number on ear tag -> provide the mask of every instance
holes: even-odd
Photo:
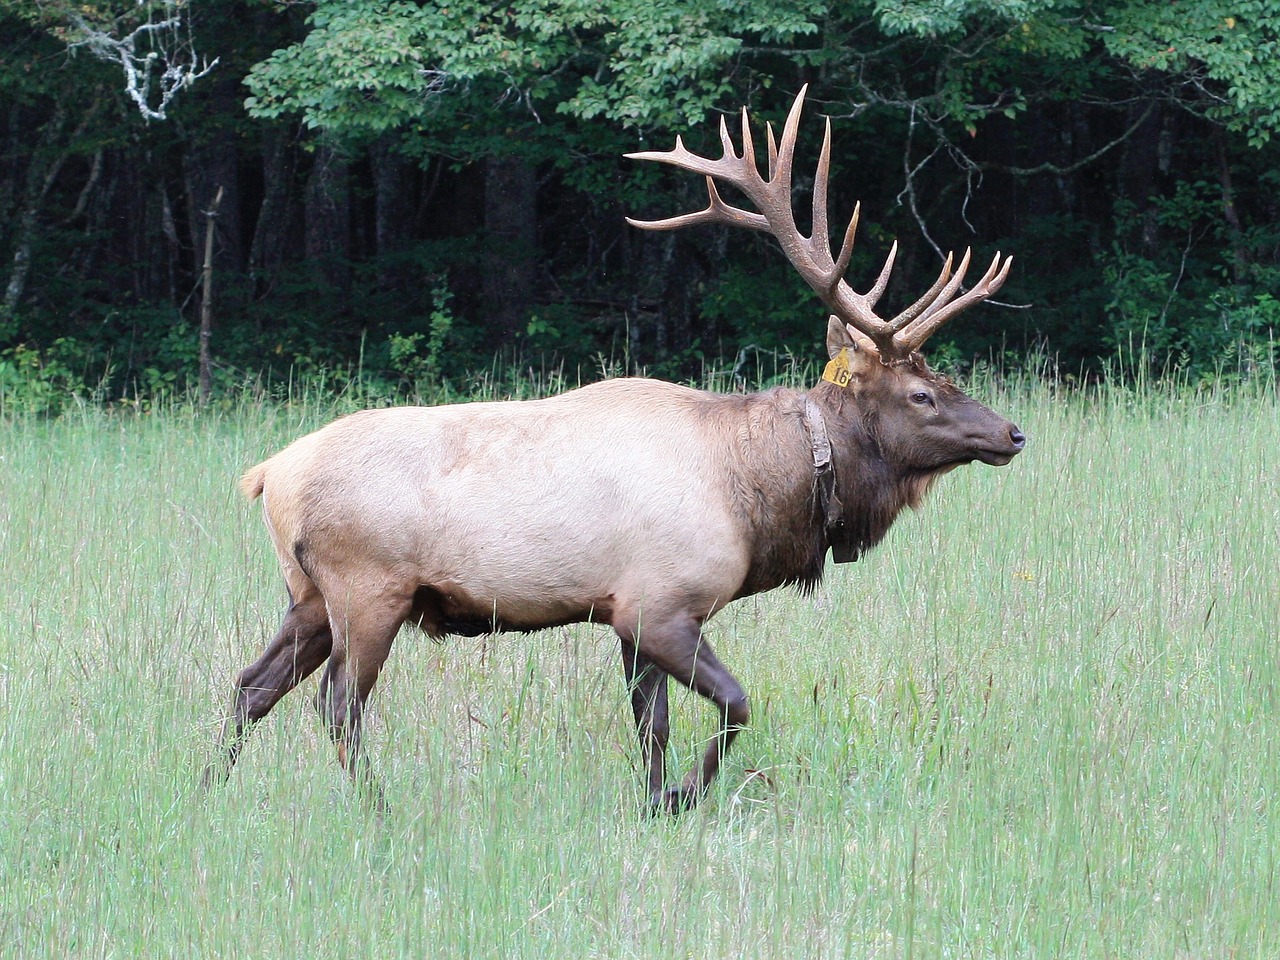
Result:
[[[832,358],[826,366],[821,378],[840,387],[846,387],[852,379],[852,372],[850,367],[848,353],[846,348],[842,348],[836,357]]]

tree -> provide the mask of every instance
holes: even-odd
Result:
[[[219,61],[198,57],[186,0],[136,0],[130,3],[100,1],[91,3],[62,0],[37,0],[34,5],[6,0],[5,6],[64,41],[71,52],[84,50],[97,59],[121,66],[125,81],[124,91],[145,120],[164,120],[175,97],[211,72]]]
[[[397,132],[406,151],[422,158],[441,154],[484,166],[484,301],[488,318],[504,341],[519,331],[535,297],[536,198],[540,167],[565,170],[603,152],[612,162],[624,150],[619,134],[629,127],[648,129],[699,122],[732,88],[731,79],[748,34],[770,41],[817,30],[805,13],[821,9],[817,4],[638,3],[633,0],[560,3],[532,0],[497,7],[468,0],[447,5],[332,1],[317,4],[305,39],[258,64],[247,79],[253,94],[246,103],[252,115],[270,119],[297,112],[305,124],[355,143]]]

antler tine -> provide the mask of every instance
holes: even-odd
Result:
[[[706,179],[710,204],[704,210],[653,221],[624,217],[627,223],[638,228],[654,231],[668,231],[703,223],[718,223],[739,226],[760,231],[770,232],[770,224],[764,215],[736,207],[724,202],[718,192],[713,179],[709,174]]]
[[[932,317],[949,304],[959,288],[970,264],[971,248],[967,248],[954,274],[950,276],[950,270],[953,254],[949,252],[943,268],[934,284],[926,294],[905,310],[893,318],[889,325],[895,334],[909,326],[916,326]],[[898,343],[909,343],[911,338],[905,335],[898,339]]]
[[[952,275],[935,298],[924,309],[917,317],[901,324],[896,330],[902,330],[908,327],[913,327],[918,331],[922,323],[926,322],[949,304],[962,283],[970,263],[972,249],[967,247],[953,277]],[[902,342],[910,342],[910,336],[904,336]]]
[[[864,296],[869,307],[874,307],[887,287],[898,249],[898,241],[894,240],[888,255],[874,284]]]
[[[719,161],[701,157],[689,151],[684,145],[681,137],[677,135],[675,145],[670,151],[661,151],[655,150],[629,153],[624,155],[627,159],[651,160],[675,166],[707,176],[720,176],[723,158]]]
[[[913,303],[894,317],[890,324],[895,333],[901,330],[923,314],[927,314],[928,309],[936,304],[941,307],[948,298],[941,293],[953,278],[951,273],[954,256],[954,252],[949,252],[937,278],[928,290]],[[967,249],[957,276],[962,278],[968,264],[969,253]]]
[[[821,249],[826,251],[829,257],[828,212],[828,195],[831,142],[831,129],[830,118],[826,119],[824,138],[814,182],[812,198],[812,218],[811,243],[821,243]],[[844,271],[837,271],[836,276],[841,277]]]
[[[1013,256],[1005,257],[1001,263],[1001,254],[997,252],[991,264],[981,279],[964,295],[948,303],[940,296],[938,308],[928,311],[896,334],[894,339],[905,352],[917,350],[942,324],[963,310],[997,292],[1006,280],[1012,264]],[[963,273],[963,265],[958,275]]]
[[[778,155],[778,149],[771,123],[766,122],[767,145],[768,151],[768,176],[771,181],[775,177],[776,171]]]
[[[755,179],[760,179],[756,163],[755,148],[750,128],[750,122],[745,106],[742,111],[741,123],[742,133],[742,160],[747,172]],[[722,130],[724,127],[724,121],[722,116]]]
[[[778,147],[778,158],[769,183],[774,198],[785,199],[789,209],[792,166],[797,139],[799,122],[807,89],[807,83],[801,87],[786,118],[780,143]]]
[[[969,267],[971,259],[971,248],[967,247],[955,272],[946,283],[933,302],[926,307],[919,319],[927,318],[950,302],[961,285]]]
[[[847,270],[855,243],[855,238],[860,216],[860,201],[855,202],[855,207],[843,239],[841,249],[834,265],[834,273],[837,278],[842,278]]]
[[[821,251],[830,256],[827,219],[827,198],[829,186],[831,135],[830,118],[826,118],[823,146],[821,151],[813,189],[813,226],[811,244],[821,243]],[[860,202],[857,202],[832,269],[831,284],[833,291],[841,283],[848,268],[855,242],[856,232],[860,215]],[[886,289],[896,256],[898,247],[895,239],[875,285],[862,297],[868,308],[873,308]]]

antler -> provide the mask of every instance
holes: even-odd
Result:
[[[915,351],[947,320],[998,290],[1007,277],[1013,258],[997,255],[976,286],[956,298],[971,257],[967,249],[954,276],[951,271],[953,257],[949,253],[938,279],[919,300],[888,321],[873,310],[887,286],[898,248],[895,241],[873,286],[864,295],[854,291],[844,278],[852,254],[861,206],[856,204],[837,257],[832,257],[828,233],[827,201],[832,129],[828,118],[813,189],[812,233],[806,238],[796,225],[791,199],[791,174],[800,116],[808,85],[800,90],[787,117],[780,144],[775,143],[772,125],[767,125],[769,174],[766,180],[758,171],[747,111],[742,109],[742,152],[737,152],[723,116],[719,127],[724,155],[716,161],[689,152],[678,137],[671,151],[645,151],[625,155],[630,159],[653,160],[706,176],[710,203],[704,210],[656,221],[626,220],[634,226],[651,230],[671,230],[702,223],[722,223],[770,233],[778,240],[791,263],[832,312],[873,341],[885,362],[905,357]],[[724,202],[716,188],[716,179],[739,189],[760,212],[747,211]]]

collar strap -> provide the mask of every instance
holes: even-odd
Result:
[[[831,446],[824,419],[820,409],[811,397],[805,396],[805,418],[810,437],[815,471],[820,473],[825,469],[830,469],[831,459]]]
[[[833,558],[838,562],[846,562],[857,559],[857,551],[850,548],[844,528],[843,509],[835,488],[836,482],[835,470],[831,455],[831,445],[824,418],[820,409],[811,397],[805,396],[804,415],[810,438],[815,476],[815,487],[822,513],[826,538],[833,551]]]

